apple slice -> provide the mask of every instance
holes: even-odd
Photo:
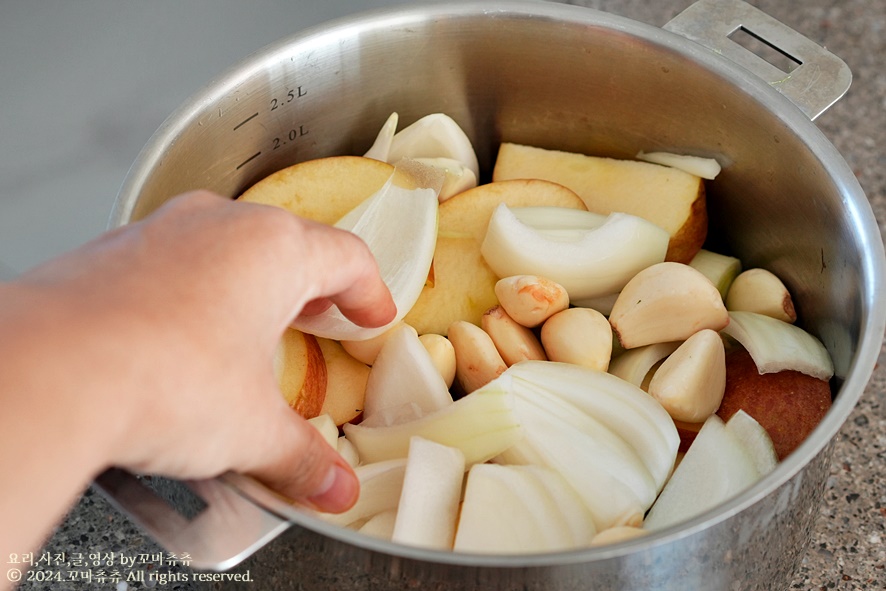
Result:
[[[381,189],[394,173],[399,185],[408,188],[414,188],[413,182],[404,174],[395,170],[394,166],[374,159],[354,156],[335,156],[305,161],[281,170],[263,179],[245,191],[238,200],[266,204],[283,208],[299,216],[330,225],[334,224],[350,211]]]
[[[305,418],[313,418],[321,413],[325,400],[327,385],[327,370],[322,351],[315,337],[294,329],[286,329],[275,352],[274,363],[274,372],[281,391],[289,406]]]
[[[538,275],[554,281],[565,288],[571,300],[602,297],[619,291],[640,271],[664,260],[668,242],[668,234],[652,223],[634,215],[613,212],[602,225],[591,229],[571,228],[569,236],[550,236],[550,230],[540,230],[524,222],[505,204],[500,204],[493,213],[480,249],[485,261],[498,277],[517,275]],[[575,212],[576,217],[588,214]]]
[[[704,185],[701,178],[676,169],[644,162],[597,157],[502,142],[493,173],[493,181],[520,178],[537,178],[559,183],[575,191],[582,199],[589,211],[604,214],[623,212],[641,217],[666,230],[670,237],[666,261],[689,262],[704,243],[707,232],[707,215]]]
[[[437,222],[437,192],[432,189],[403,189],[395,185],[392,178],[363,205],[356,208],[357,214],[347,214],[336,226],[350,231],[364,240],[375,258],[382,278],[390,290],[397,308],[396,317],[385,326],[374,328],[360,327],[349,320],[334,306],[317,315],[298,317],[293,323],[294,327],[318,336],[340,340],[363,340],[381,334],[401,320],[413,305],[424,287],[434,253]]]
[[[712,415],[707,420],[677,468],[646,517],[643,528],[651,530],[663,529],[699,515],[734,496],[758,480],[760,475],[750,454],[738,438],[734,436],[717,415]]]
[[[356,418],[363,410],[365,390],[369,375],[369,367],[349,355],[338,341],[322,338],[317,338],[326,366],[327,381],[326,392],[321,412],[330,415],[334,423],[339,426]]]
[[[338,525],[345,526],[367,519],[381,512],[396,509],[398,505],[404,479],[406,463],[405,457],[386,461],[364,464],[353,469],[360,483],[360,493],[357,501],[350,509],[342,513],[318,513],[318,516]]]
[[[545,488],[540,483],[535,473],[515,467],[492,464],[477,464],[469,471],[454,547],[454,551],[487,554],[523,554],[564,550],[575,546],[569,523]]]
[[[488,183],[458,194],[439,205],[439,226],[433,266],[434,274],[433,284],[426,285],[414,306],[404,319],[421,334],[432,333],[446,335],[450,325],[458,319],[479,325],[483,312],[498,303],[494,290],[498,278],[483,259],[480,249],[489,221],[496,206],[501,203],[516,207],[529,206],[551,206],[584,209],[581,199],[571,191],[560,185],[540,180],[516,180],[500,183]]]
[[[386,426],[415,419],[432,413],[452,404],[452,399],[445,381],[413,328],[404,324],[391,333],[382,347],[369,373],[364,402],[364,417],[362,422],[363,426]]]
[[[461,450],[443,445],[418,437],[413,437],[410,442],[405,474],[396,520],[391,539],[395,542],[441,550],[450,550],[453,544],[465,469],[465,458]]]
[[[395,458],[405,458],[408,454],[409,440],[416,435],[441,444],[462,449],[468,465],[488,460],[502,452],[519,439],[522,433],[514,408],[514,401],[508,380],[499,378],[444,408],[416,420],[387,427],[371,427],[358,424],[345,424],[343,428],[347,437],[356,447],[362,460],[366,462],[375,462]]]

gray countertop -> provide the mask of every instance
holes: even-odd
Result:
[[[3,3],[0,7],[0,198],[0,281],[101,232],[119,185],[139,149],[168,113],[216,74],[255,49],[309,25],[359,9],[397,2],[328,0],[323,3],[271,1],[116,2],[96,0],[85,2]],[[812,543],[794,579],[791,589],[886,589],[886,372],[881,362],[852,416],[837,436],[832,464]],[[854,74],[854,84],[847,95],[816,122],[847,160],[869,198],[882,230],[886,217],[886,71],[886,0],[809,0],[802,2],[755,0],[753,4],[845,59]],[[158,551],[157,547],[97,494],[87,491],[43,548],[50,553],[126,552],[129,556]],[[690,4],[689,0],[584,0],[571,2],[660,26]],[[21,589],[115,589],[115,583],[81,582],[65,583],[25,583]],[[270,588],[268,573],[252,573],[254,590]],[[187,584],[170,583],[166,589],[191,589]]]

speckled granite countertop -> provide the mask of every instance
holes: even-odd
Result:
[[[886,369],[880,364],[858,406],[837,437],[831,471],[811,544],[790,589],[886,589]],[[801,3],[770,0],[756,0],[753,4],[837,54],[847,62],[855,76],[849,94],[816,122],[848,161],[870,200],[882,230],[886,221],[886,106],[886,72],[882,63],[886,55],[886,0],[808,0]],[[45,546],[46,552],[122,552],[131,556],[159,551],[153,544],[97,494],[88,490]],[[660,26],[688,5],[689,1],[583,0],[567,3],[588,6]],[[21,589],[115,589],[114,582],[93,583],[26,583]],[[251,589],[270,589],[263,573],[255,572]],[[191,589],[188,583],[168,583],[165,589]],[[129,588],[144,588],[142,584],[131,584]]]

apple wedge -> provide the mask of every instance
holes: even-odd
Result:
[[[485,262],[480,252],[480,247],[493,211],[501,202],[513,207],[532,206],[549,206],[585,209],[579,197],[561,185],[539,180],[517,180],[500,183],[488,183],[458,194],[439,205],[439,226],[433,267],[434,282],[426,286],[404,320],[421,334],[432,333],[446,335],[450,325],[459,319],[479,325],[483,312],[498,303],[494,290],[498,278]]]
[[[271,205],[283,208],[299,216],[332,226],[346,214],[382,188],[395,171],[394,166],[371,158],[351,156],[334,156],[302,162],[273,173],[246,190],[238,200]],[[397,172],[397,183],[406,188],[414,188],[413,182],[404,174]]]
[[[480,389],[433,413],[412,421],[385,427],[371,427],[358,424],[345,424],[343,428],[346,436],[356,447],[363,462],[372,462],[407,457],[410,439],[416,435],[444,445],[461,449],[468,465],[488,460],[505,450],[522,436],[521,427],[514,409],[514,399],[507,379],[499,378]]]
[[[582,199],[589,211],[605,214],[621,211],[641,217],[665,229],[670,237],[666,260],[688,263],[703,244],[707,234],[707,214],[704,184],[701,178],[673,168],[645,162],[597,157],[502,142],[493,173],[493,181],[522,178],[537,178],[559,183],[575,191]]]
[[[321,412],[330,415],[335,424],[339,426],[356,418],[363,410],[365,390],[369,375],[369,367],[349,355],[338,341],[322,338],[317,338],[326,366],[326,392]]]
[[[418,437],[413,437],[410,442],[403,485],[391,540],[395,542],[440,550],[452,550],[458,515],[465,469],[465,458],[461,450],[443,445]]]
[[[321,414],[325,400],[328,380],[327,369],[322,350],[315,337],[294,329],[286,329],[275,352],[274,363],[274,372],[281,391],[289,406],[305,418],[312,418]]]

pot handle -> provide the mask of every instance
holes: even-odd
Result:
[[[727,58],[758,76],[788,98],[813,121],[844,95],[851,84],[852,75],[848,66],[839,58],[814,42],[758,9],[740,0],[699,0],[667,23],[663,28],[692,40]],[[785,72],[732,40],[731,36],[737,32],[744,32],[790,59],[797,66],[789,72]]]
[[[92,484],[110,503],[127,516],[182,562],[194,568],[220,571],[229,569],[244,560],[288,528],[291,523],[266,510],[240,494],[222,478],[183,482],[205,505],[192,520],[181,514],[134,475],[124,470],[112,468],[99,475]]]

